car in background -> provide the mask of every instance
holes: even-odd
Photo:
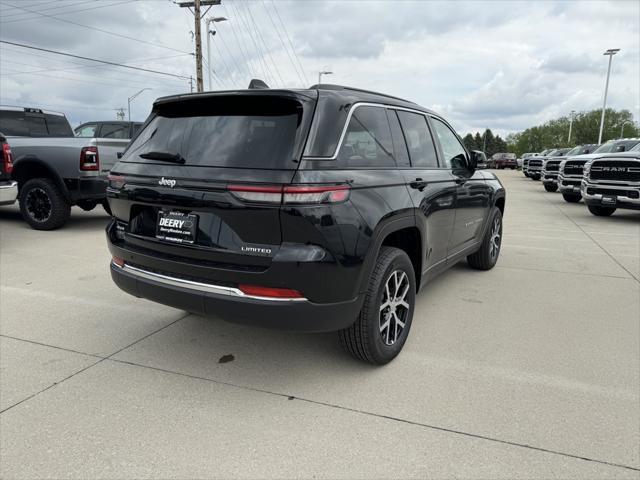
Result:
[[[516,155],[513,153],[495,153],[491,158],[488,163],[490,168],[503,169],[507,168],[516,169],[518,165],[517,162]]]
[[[18,193],[18,189],[17,182],[11,179],[11,175],[13,168],[11,148],[4,135],[0,132],[0,206],[12,205],[16,200]]]
[[[587,162],[584,167],[584,173],[581,185],[581,194],[590,212],[597,216],[611,216],[618,208],[640,210],[640,141],[628,151],[606,153]]]
[[[582,199],[581,186],[584,166],[588,161],[607,153],[617,153],[631,150],[638,147],[640,143],[640,139],[627,138],[626,139],[611,140],[601,145],[590,153],[577,156],[569,155],[560,163],[558,174],[558,187],[565,201],[571,203],[577,203]]]
[[[477,150],[472,150],[471,152],[475,154],[477,159],[477,169],[484,169],[488,168],[486,155],[483,151]]]
[[[120,153],[127,147],[130,139],[118,138],[94,138],[74,137],[74,133],[64,114],[39,109],[8,106],[0,106],[0,129],[11,146],[13,165],[11,177],[18,185],[18,198],[22,216],[31,227],[38,230],[51,230],[63,226],[69,217],[71,206],[78,206],[85,210],[91,210],[101,203],[109,214],[106,196],[107,176],[110,169],[116,162]]]
[[[586,154],[590,153],[598,147],[597,143],[577,146],[572,149],[558,149],[553,157],[549,156],[543,161],[543,167],[541,177],[545,190],[549,192],[556,192],[558,189],[558,176],[560,163],[568,156],[574,155],[574,156]]]
[[[130,139],[134,137],[142,125],[142,122],[118,121],[96,121],[92,122],[85,122],[74,129],[75,137],[98,138]]]

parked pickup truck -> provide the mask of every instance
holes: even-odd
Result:
[[[586,154],[590,153],[599,146],[594,144],[576,146],[572,149],[565,148],[556,150],[553,156],[547,156],[543,162],[543,166],[541,176],[545,190],[549,192],[556,192],[558,189],[558,176],[560,164],[566,157]]]
[[[571,203],[578,203],[582,198],[580,189],[583,176],[583,170],[584,166],[588,161],[601,156],[607,153],[617,153],[627,151],[637,147],[640,143],[640,139],[627,139],[611,140],[601,145],[591,153],[577,156],[567,155],[565,160],[560,163],[558,175],[558,187],[565,201]]]
[[[525,154],[530,156],[523,156],[522,171],[525,176],[529,178],[531,177],[529,170],[529,161],[534,158],[539,157],[544,157],[553,150],[551,149],[546,149],[539,153]]]
[[[74,133],[64,114],[30,108],[0,107],[0,129],[5,135],[10,144],[13,157],[12,179],[18,183],[18,198],[22,216],[33,229],[50,230],[61,227],[68,220],[71,206],[78,206],[86,211],[101,203],[109,213],[106,197],[107,175],[112,166],[116,163],[119,151],[123,153],[130,139],[104,138],[88,138],[74,137]]]
[[[12,205],[15,201],[17,197],[18,191],[17,183],[11,179],[11,175],[13,168],[11,146],[7,143],[6,138],[1,132],[0,134],[0,206],[8,205]]]
[[[626,152],[614,153],[608,153],[586,162],[584,169],[584,174],[581,184],[581,194],[590,212],[597,216],[610,216],[617,208],[640,210],[640,144]]]

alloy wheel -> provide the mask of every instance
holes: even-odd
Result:
[[[41,188],[33,188],[27,193],[26,200],[26,210],[33,220],[40,222],[44,222],[48,220],[51,215],[52,209],[51,201],[47,193]]]
[[[382,302],[379,309],[380,313],[380,334],[385,345],[392,345],[398,340],[404,329],[406,321],[408,317],[410,306],[407,300],[407,296],[411,287],[409,278],[405,272],[401,270],[396,270],[391,273],[386,282],[384,288]]]
[[[492,260],[495,260],[499,254],[501,242],[501,221],[499,217],[496,217],[494,220],[491,231],[489,250],[489,254]]]

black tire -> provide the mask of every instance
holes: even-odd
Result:
[[[106,213],[110,216],[113,216],[112,211],[109,205],[107,200],[106,199],[102,201],[102,206]]]
[[[338,332],[341,345],[355,358],[377,365],[383,365],[394,359],[400,352],[403,347],[410,330],[415,304],[415,275],[412,263],[404,251],[394,247],[382,247],[370,278],[362,309],[354,323],[349,327]],[[398,303],[383,310],[383,304],[388,302],[386,285],[390,285],[394,296],[408,288],[403,297],[406,307]],[[391,308],[398,319],[402,318],[404,325],[402,328],[394,319]],[[401,278],[399,287],[396,285]]]
[[[555,192],[558,190],[558,186],[555,184],[544,184],[544,187],[547,192]]]
[[[614,207],[609,207],[595,206],[589,205],[588,208],[591,213],[596,216],[610,216],[615,212],[616,208]]]
[[[490,216],[490,222],[479,250],[467,257],[467,262],[472,268],[480,270],[489,270],[493,268],[497,262],[500,253],[502,236],[502,215],[500,210],[494,206]]]
[[[85,211],[89,211],[93,210],[96,206],[96,202],[86,201],[78,201],[76,205]]]
[[[70,215],[70,209],[71,205],[54,181],[48,178],[36,178],[27,181],[20,189],[19,197],[20,211],[25,221],[33,228],[37,230],[53,230],[61,227],[66,223]]]
[[[528,178],[529,178],[529,173],[528,172],[524,172],[524,176]]]
[[[541,176],[536,174],[534,174],[530,176],[531,179],[535,181],[539,181],[541,178]]]
[[[580,202],[582,198],[580,194],[563,193],[562,195],[564,200],[567,202],[572,203],[576,203]]]

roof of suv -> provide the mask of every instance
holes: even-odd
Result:
[[[317,98],[320,92],[329,92],[334,95],[342,97],[347,101],[354,102],[367,102],[389,104],[394,106],[398,106],[430,113],[435,113],[411,101],[390,95],[346,86],[330,84],[318,84],[312,86],[307,89],[248,89],[202,92],[198,93],[190,93],[161,97],[154,102],[154,105],[196,98],[205,98],[228,95],[257,95],[264,94],[271,95],[286,94],[301,95],[313,99]]]

